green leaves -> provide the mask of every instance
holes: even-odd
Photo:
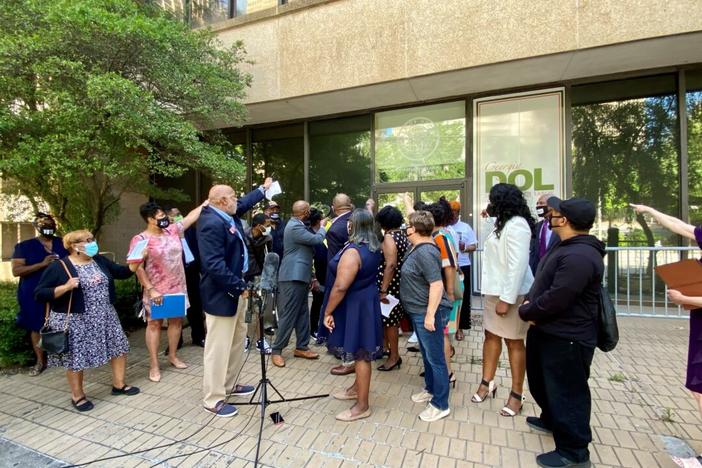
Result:
[[[0,172],[3,177],[16,180],[23,194],[44,198],[65,229],[90,228],[98,234],[104,223],[117,214],[118,200],[123,191],[133,191],[149,194],[160,193],[152,183],[153,176],[177,177],[189,168],[206,172],[225,180],[237,180],[244,172],[242,165],[228,156],[228,147],[217,131],[204,134],[199,129],[223,121],[235,125],[244,121],[246,113],[242,100],[252,77],[238,69],[245,56],[241,43],[225,49],[209,31],[194,31],[161,10],[129,0],[6,0],[7,6],[0,9]]]

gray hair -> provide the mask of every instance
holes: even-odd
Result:
[[[357,244],[367,244],[370,251],[375,252],[380,249],[380,242],[378,238],[377,231],[373,214],[364,208],[362,209],[354,209],[350,217],[351,226],[349,238],[349,241]]]

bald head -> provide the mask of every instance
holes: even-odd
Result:
[[[236,214],[237,203],[238,201],[234,189],[227,185],[215,185],[210,190],[208,196],[211,205],[231,215]]]
[[[550,198],[556,196],[552,193],[543,193],[545,194],[540,195],[537,200],[536,202],[536,206],[546,206],[547,204],[547,200]]]
[[[353,209],[351,198],[347,195],[343,193],[340,193],[335,195],[332,202],[332,206],[334,211],[337,215],[344,213]]]
[[[306,217],[310,210],[310,206],[308,202],[303,200],[298,200],[293,204],[292,209],[292,215],[297,218],[302,219]]]

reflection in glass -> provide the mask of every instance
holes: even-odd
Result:
[[[375,178],[377,183],[442,179],[463,178],[465,174],[465,101],[454,102],[376,113],[375,118]]]
[[[677,116],[674,75],[572,87],[573,142],[573,187],[575,195],[585,197],[597,203],[599,209],[593,234],[602,239],[610,238],[609,243],[624,246],[678,245],[678,238],[659,226],[652,225],[646,217],[636,214],[628,207],[628,203],[643,203],[676,216],[679,212],[679,166],[677,136]],[[612,91],[618,91],[618,98]]]
[[[342,192],[350,196],[356,207],[363,207],[367,198],[370,197],[370,115],[314,122],[309,123],[310,161],[309,173],[310,181],[310,201],[314,203],[330,204],[335,194]]]
[[[278,0],[236,0],[236,16],[240,16],[271,8],[275,8],[278,4]]]
[[[440,197],[444,196],[448,202],[457,201],[461,202],[460,198],[461,196],[461,189],[444,189],[442,190],[438,190],[424,191],[420,192],[420,200],[428,204],[437,202],[440,198]]]
[[[413,206],[415,202],[414,192],[403,192],[382,192],[378,194],[378,200],[377,211],[388,205],[398,208],[402,214],[406,224],[408,220],[408,215],[405,201],[405,197],[409,197],[410,202]]]
[[[281,207],[281,212],[287,216],[291,213],[292,203],[304,198],[304,152],[303,125],[292,125],[290,126],[258,129],[253,132],[252,159],[253,167],[253,180],[254,186],[258,186],[266,176],[274,176],[280,182],[283,193],[278,195],[274,199]]]
[[[229,19],[230,15],[230,0],[191,0],[191,19],[193,27],[200,27],[209,25]]]
[[[689,192],[689,221],[696,226],[702,224],[702,71],[686,72],[686,82],[687,86],[686,101],[688,124],[688,172],[689,182],[688,186]]]

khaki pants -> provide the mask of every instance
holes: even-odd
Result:
[[[239,297],[237,311],[235,317],[216,316],[205,312],[207,329],[207,336],[205,341],[203,390],[204,394],[203,402],[205,407],[212,408],[220,401],[226,400],[226,396],[234,387],[243,363],[245,339],[247,335],[247,325],[244,320],[248,301],[245,297]]]

